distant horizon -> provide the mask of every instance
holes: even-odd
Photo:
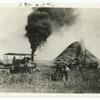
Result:
[[[34,61],[36,62],[40,61],[41,63],[41,61],[46,62],[47,61],[48,62],[52,61],[58,57],[60,55],[71,45],[76,42],[82,43],[81,42],[81,41],[74,41],[74,42],[70,44],[59,54],[54,58],[52,60],[44,59],[35,59],[36,54],[34,57]],[[10,59],[8,60],[13,60],[11,59],[15,56],[17,58],[23,58],[25,56],[20,56],[16,55],[17,54],[28,54],[29,56],[29,53],[23,53],[25,52],[21,53],[19,52],[15,53],[14,52],[12,53],[10,52],[7,54],[11,53],[12,54],[14,53],[15,55],[5,55],[8,56],[9,56]],[[93,57],[94,55],[99,61],[100,59],[98,58],[97,58],[92,52]],[[5,58],[1,59],[0,57],[0,60],[5,60]],[[85,48],[85,49],[89,50],[86,48]],[[90,50],[89,52],[91,53]],[[30,54],[31,56],[31,53]]]

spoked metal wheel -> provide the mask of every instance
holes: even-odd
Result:
[[[0,84],[4,83],[8,80],[9,74],[7,71],[3,70],[1,71],[0,72]]]
[[[60,71],[58,71],[57,74],[56,78],[58,79],[56,80],[62,81],[63,77],[63,73]]]

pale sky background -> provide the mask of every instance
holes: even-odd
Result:
[[[83,40],[86,48],[90,51],[96,56],[100,59],[100,8],[79,8],[75,10],[78,14],[79,15],[75,24],[74,23],[71,27],[67,27],[65,26],[60,30],[62,31],[55,32],[50,36],[45,44],[41,48],[36,51],[36,55],[35,59],[42,60],[51,60],[58,56],[69,44],[78,40],[80,41]],[[25,31],[25,26],[27,22],[27,18],[28,14],[32,11],[31,8],[12,8],[8,7],[10,8],[0,8],[0,58],[3,59],[3,54],[6,53],[10,52],[23,53],[29,53],[31,52],[30,45],[27,39],[27,38],[24,37]]]

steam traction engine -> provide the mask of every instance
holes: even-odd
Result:
[[[31,58],[30,60],[31,54],[17,53],[8,53],[4,54],[4,57],[5,61],[3,65],[0,69],[6,69],[7,70],[8,69],[11,75],[12,74],[15,73],[13,74],[22,73],[32,73],[35,68],[36,68],[36,64],[33,62],[31,62]]]

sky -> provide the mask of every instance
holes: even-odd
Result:
[[[52,60],[56,57],[67,47],[72,43],[76,41],[83,41],[86,48],[90,51],[96,56],[100,59],[100,8],[78,8],[74,11],[78,14],[76,21],[72,26],[68,27],[66,26],[62,27],[60,31],[53,31],[54,34],[53,34],[48,38],[46,43],[40,48],[35,52],[35,59],[38,60]],[[25,26],[27,23],[27,17],[32,11],[32,9],[30,8],[14,8],[10,7],[8,8],[0,8],[0,59],[3,59],[3,54],[6,53],[10,52],[23,53],[31,53],[30,45],[28,39],[24,36],[26,32],[25,30]]]

